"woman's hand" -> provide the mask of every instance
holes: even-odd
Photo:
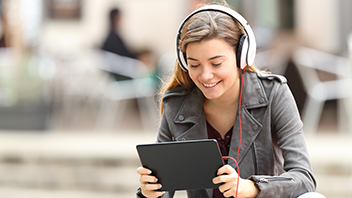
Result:
[[[139,167],[137,170],[137,172],[140,176],[140,185],[142,194],[146,197],[151,198],[156,198],[164,194],[164,192],[156,191],[154,190],[157,190],[161,188],[162,187],[161,184],[155,184],[158,180],[155,176],[149,175],[153,172],[152,171],[143,167]]]
[[[220,192],[222,192],[225,197],[231,197],[231,196],[235,197],[236,195],[236,191],[238,174],[237,174],[236,170],[229,165],[226,165],[218,169],[217,175],[220,175],[212,180],[214,184],[218,184],[223,183],[219,188]],[[256,197],[259,192],[259,189],[255,186],[253,181],[245,179],[239,178],[239,183],[237,196],[239,196],[235,198]]]

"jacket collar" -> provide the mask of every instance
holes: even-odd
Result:
[[[247,72],[245,72],[244,76],[243,87],[242,100],[242,104],[248,109],[256,108],[266,106],[268,105],[268,99],[263,87],[263,86],[259,79],[257,75],[259,75],[257,73]]]
[[[174,119],[175,124],[176,123],[196,123],[199,119],[203,113],[203,99],[204,97],[201,91],[196,87],[190,91],[190,92],[179,110]]]

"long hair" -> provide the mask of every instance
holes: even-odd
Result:
[[[204,11],[196,14],[191,17],[183,26],[181,35],[179,43],[179,50],[185,53],[187,48],[187,44],[194,42],[199,42],[208,40],[216,38],[222,39],[231,46],[233,47],[234,51],[236,51],[239,39],[242,34],[245,34],[245,32],[240,24],[234,19],[228,15],[220,12],[214,11]],[[195,85],[189,76],[188,72],[182,70],[177,60],[176,61],[173,74],[164,85],[160,91],[160,115],[164,111],[162,98],[167,90],[182,86],[189,88],[193,88]],[[247,66],[245,71],[254,72],[259,72],[254,66]]]

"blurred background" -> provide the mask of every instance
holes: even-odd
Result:
[[[0,197],[14,198],[31,197],[104,198],[117,197],[122,198],[133,197],[139,185],[138,176],[134,171],[140,165],[135,148],[135,144],[154,142],[159,121],[157,92],[162,82],[172,71],[175,60],[175,37],[178,26],[185,16],[194,10],[200,0],[0,0],[0,193]],[[229,4],[246,18],[254,30],[258,47],[255,65],[261,69],[285,76],[294,95],[303,120],[307,143],[318,185],[318,191],[329,197],[352,197],[352,140],[352,0],[226,0]],[[176,197],[186,197],[185,192],[177,192]]]

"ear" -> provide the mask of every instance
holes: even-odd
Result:
[[[242,34],[239,39],[237,46],[236,52],[237,66],[238,67],[241,69],[244,69],[247,65],[247,60],[246,62],[247,57],[248,45],[248,36],[246,34]]]

